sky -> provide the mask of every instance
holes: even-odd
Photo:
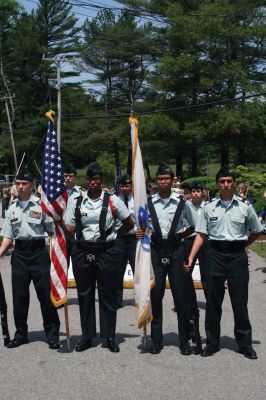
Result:
[[[97,15],[97,12],[101,9],[97,9],[97,7],[107,7],[123,8],[123,5],[113,0],[71,0],[67,0],[71,3],[87,3],[95,6],[96,7],[73,6],[72,10],[78,20],[77,26],[81,26],[87,18],[91,19]],[[37,7],[38,3],[38,0],[18,0],[19,2],[26,10],[28,12]],[[65,81],[78,82],[83,81],[93,77],[87,73],[83,73],[78,77],[69,78]],[[67,62],[66,64],[62,66],[62,70],[69,70],[70,66]]]
[[[96,6],[97,7],[115,7],[122,8],[123,6],[122,4],[117,2],[113,0],[87,0],[89,1],[83,0],[84,1],[78,0],[69,0],[69,2],[77,3],[81,2],[82,3],[87,3],[95,5],[95,7],[73,6],[72,9],[76,16],[79,20],[79,23],[82,24],[86,18],[86,16],[90,18],[96,16],[97,12]],[[29,12],[38,5],[38,0],[19,0],[20,4],[24,6],[27,11]]]

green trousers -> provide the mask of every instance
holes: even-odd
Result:
[[[225,282],[227,279],[229,294],[233,310],[235,327],[234,332],[236,340],[240,349],[252,343],[252,335],[247,306],[248,300],[248,284],[249,280],[248,257],[245,251],[238,251],[232,254],[227,254],[221,253],[213,249],[208,250],[207,263],[206,299],[206,313],[205,326],[207,338],[207,343],[218,348],[220,344],[220,324],[222,312],[222,303],[224,298],[225,288]]]
[[[29,287],[32,280],[33,282],[41,308],[44,329],[47,339],[58,338],[60,323],[57,311],[50,299],[50,292],[51,288],[50,283],[50,258],[46,247],[41,249],[31,250],[19,250],[15,249],[12,254],[11,262],[12,268],[12,280],[13,306],[14,318],[16,329],[15,337],[22,337],[27,338],[28,330],[27,322],[30,297],[30,292]]]
[[[119,292],[118,294],[119,282],[120,264],[119,259],[121,251],[121,244],[116,240],[111,248],[106,249],[99,254],[96,262],[88,262],[86,252],[78,248],[72,253],[73,271],[77,287],[80,312],[80,316],[83,339],[85,341],[96,336],[95,291],[97,282],[99,302],[100,326],[100,336],[103,338],[115,338],[117,310],[119,305]]]
[[[188,341],[190,337],[189,332],[189,309],[190,305],[189,292],[186,285],[185,273],[183,268],[184,256],[184,248],[181,244],[173,253],[172,262],[169,266],[164,266],[157,251],[154,249],[151,250],[151,256],[155,279],[155,285],[151,290],[151,299],[153,319],[151,323],[151,337],[154,342],[162,342],[163,338],[162,330],[163,316],[163,310],[162,303],[165,291],[166,277],[168,275],[170,286],[177,312],[178,327],[179,335],[179,341],[181,345]]]
[[[197,258],[199,261],[199,265],[201,277],[202,286],[203,286],[204,293],[205,295],[206,285],[206,265],[208,249],[208,242],[209,241],[205,240],[197,255],[194,260],[192,265],[191,272],[192,274]],[[189,257],[191,250],[192,249],[195,237],[191,238],[188,238],[184,239],[185,259]]]

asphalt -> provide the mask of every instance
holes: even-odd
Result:
[[[266,263],[255,254],[250,252],[249,314],[253,329],[253,345],[258,354],[258,360],[248,360],[238,353],[233,332],[233,315],[227,290],[225,295],[221,327],[221,351],[208,359],[193,355],[186,357],[179,354],[176,314],[172,311],[173,303],[170,290],[166,290],[164,301],[164,348],[158,356],[143,352],[142,333],[136,326],[136,313],[133,289],[124,290],[124,306],[118,313],[117,336],[121,352],[115,355],[102,346],[102,342],[98,336],[94,342],[94,347],[82,353],[74,352],[75,343],[81,339],[80,332],[79,313],[76,289],[69,289],[69,314],[72,352],[67,353],[63,309],[59,310],[61,325],[61,349],[57,351],[48,348],[42,328],[42,322],[39,305],[34,288],[31,286],[31,299],[28,322],[29,328],[29,343],[15,349],[6,349],[0,337],[0,399],[10,400],[31,399],[94,399],[99,400],[130,399],[203,400],[223,399],[242,400],[265,400],[266,396],[265,370],[266,364],[266,333],[265,326],[266,304]],[[12,337],[14,333],[10,270],[10,255],[3,258],[1,270],[6,292],[8,307],[9,328]],[[205,302],[202,289],[197,291],[198,302],[200,309],[200,329],[204,341],[205,336],[204,327]]]

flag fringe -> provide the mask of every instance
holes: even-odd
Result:
[[[67,296],[66,296],[62,298],[61,298],[58,302],[55,298],[52,293],[51,291],[50,296],[50,298],[54,306],[55,307],[57,308],[65,304],[66,303],[68,299],[67,300]]]
[[[146,307],[143,311],[139,316],[138,320],[137,321],[137,325],[139,329],[143,328],[145,326],[153,320],[153,317],[151,313],[151,303],[149,302]],[[135,304],[138,309],[139,307],[139,306],[136,302]]]

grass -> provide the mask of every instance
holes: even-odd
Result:
[[[266,261],[266,242],[256,242],[251,245],[251,250],[255,252],[260,256]]]

